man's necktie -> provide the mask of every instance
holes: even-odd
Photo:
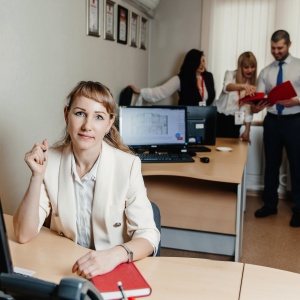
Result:
[[[276,85],[278,85],[282,83],[283,81],[283,74],[282,65],[285,63],[281,61],[280,61],[278,65],[279,65],[279,70],[278,72]],[[278,115],[281,115],[284,108],[282,105],[278,104],[276,104],[276,108],[278,112]]]

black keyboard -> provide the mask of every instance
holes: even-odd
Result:
[[[194,152],[211,152],[211,149],[207,147],[203,146],[198,146],[194,145],[192,146],[188,146],[186,147],[187,151]]]
[[[189,154],[185,153],[161,153],[163,154],[155,153],[142,153],[137,154],[143,163],[169,163],[188,162],[194,162],[194,160]]]

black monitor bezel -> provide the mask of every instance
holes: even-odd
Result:
[[[0,200],[0,237],[1,241],[0,250],[0,273],[5,273],[12,274],[13,272],[13,267],[12,260],[10,252],[10,250],[8,242],[7,233],[5,224],[3,211],[2,207],[1,198]]]

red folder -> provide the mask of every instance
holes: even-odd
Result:
[[[118,266],[110,272],[105,274],[96,276],[92,278],[92,281],[95,286],[100,292],[102,296],[105,300],[112,299],[122,299],[122,296],[117,283],[121,280],[125,294],[128,298],[131,297],[139,297],[146,296],[150,295],[152,290],[150,286],[142,275],[137,268],[134,263],[123,263]]]
[[[261,100],[268,101],[270,106],[272,106],[281,100],[288,100],[296,96],[297,96],[297,94],[295,90],[290,81],[287,81],[274,87],[269,93],[265,99],[264,97],[264,93],[260,93],[260,92],[254,94],[256,95],[252,96],[244,96],[246,97],[240,99],[239,102],[240,105],[244,103],[251,102],[257,103]]]

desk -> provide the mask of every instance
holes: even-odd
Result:
[[[241,289],[240,300],[280,300],[284,299],[293,300],[300,300],[300,274],[295,273],[272,268],[264,267],[255,265],[245,264]]]
[[[68,239],[60,236],[59,234],[47,228],[43,227],[38,235],[29,242],[24,244],[19,244],[15,239],[12,222],[12,216],[5,215],[5,221],[11,254],[14,266],[15,266],[31,270],[38,272],[33,276],[45,280],[58,283],[62,277],[67,277],[74,276],[71,269],[76,260],[91,250],[80,246]]]
[[[243,269],[243,263],[216,261],[202,259],[186,258],[150,257],[135,263],[152,288],[152,293],[147,299],[163,300],[168,299],[197,299],[201,298],[206,299],[220,299],[229,300],[238,299]],[[41,232],[31,241],[25,244],[20,244],[15,241],[12,223],[12,217],[6,215],[5,220],[13,262],[15,266],[36,271],[34,277],[58,283],[62,277],[75,276],[70,270],[75,261],[89,250],[80,246],[69,240],[46,228],[42,228]]]
[[[243,215],[245,200],[245,172],[248,144],[237,139],[217,138],[216,146],[210,146],[211,152],[198,153],[194,163],[146,163],[142,165],[142,171],[148,192],[149,199],[157,204],[161,211],[162,221],[162,247],[230,255],[234,255],[235,261],[239,261],[241,249],[243,226]],[[216,150],[217,147],[230,147],[234,150],[230,152],[221,152]],[[210,158],[210,163],[206,164],[200,162],[199,157],[206,156]]]
[[[152,288],[152,294],[146,299],[164,300],[168,299],[177,300],[199,299],[246,300],[280,300],[284,299],[293,300],[298,300],[300,293],[300,274],[264,267],[234,262],[215,261],[203,259],[176,257],[149,257],[135,263]],[[35,277],[57,283],[64,277],[77,276],[71,272],[71,267],[76,260],[90,250],[82,247],[44,227],[36,238],[25,244],[20,244],[15,241],[11,216],[5,215],[5,220],[12,258],[15,266],[36,271]]]

